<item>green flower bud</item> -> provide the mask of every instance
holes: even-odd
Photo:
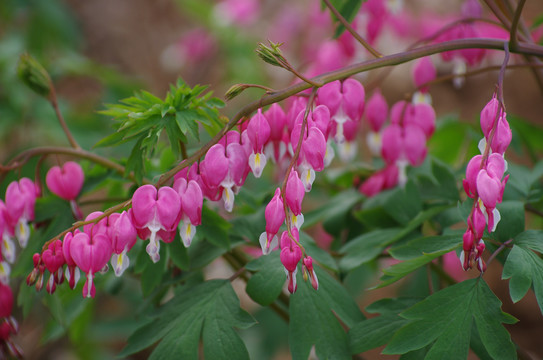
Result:
[[[235,84],[229,88],[225,94],[225,100],[228,101],[229,101],[236,97],[244,91],[248,86],[245,84]]]
[[[33,57],[27,53],[23,53],[20,57],[17,70],[18,76],[28,87],[41,96],[48,97],[52,90],[52,82],[50,76],[42,65]]]

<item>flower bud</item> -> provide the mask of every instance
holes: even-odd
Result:
[[[29,88],[41,96],[48,97],[53,89],[51,78],[43,66],[33,57],[27,53],[25,53],[20,56],[17,71],[19,77]]]

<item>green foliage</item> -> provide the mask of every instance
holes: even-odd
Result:
[[[184,289],[152,315],[149,323],[140,328],[128,339],[128,344],[118,356],[124,357],[142,350],[156,342],[161,341],[151,354],[150,359],[169,359],[173,358],[192,359],[199,359],[198,350],[199,339],[203,340],[203,350],[206,358],[215,359],[248,359],[248,355],[245,345],[233,328],[247,328],[253,325],[254,321],[251,316],[239,307],[239,301],[228,280],[212,280],[188,289]]]
[[[177,81],[176,87],[172,85],[164,100],[157,97],[146,91],[137,92],[134,96],[121,100],[119,104],[106,104],[106,110],[100,111],[101,114],[111,117],[115,121],[114,125],[116,132],[99,141],[95,146],[117,146],[128,141],[136,141],[126,165],[126,175],[133,171],[140,184],[144,173],[144,160],[152,155],[163,131],[166,133],[172,150],[175,156],[179,156],[181,149],[180,143],[188,143],[188,134],[196,140],[199,140],[199,123],[212,135],[223,125],[218,110],[225,105],[220,99],[212,97],[211,91],[203,94],[207,87],[198,85],[192,89],[181,80]]]
[[[327,273],[316,266],[315,268],[319,281],[319,288],[316,292],[308,281],[298,281],[298,290],[290,298],[289,311],[290,315],[289,336],[290,349],[294,360],[304,360],[308,358],[311,347],[315,346],[316,353],[318,358],[351,359],[349,348],[349,341],[347,335],[343,329],[341,323],[350,328],[356,323],[364,319],[362,314],[343,286]]]
[[[529,230],[518,235],[514,240],[514,245],[509,254],[505,263],[502,275],[502,279],[509,279],[509,288],[512,301],[517,302],[522,299],[533,284],[533,289],[540,309],[543,314],[543,261],[540,254],[543,253],[543,231]]]
[[[433,344],[423,359],[465,359],[468,353],[472,323],[476,326],[481,340],[485,348],[494,359],[516,359],[516,351],[509,334],[500,323],[510,324],[517,322],[515,318],[501,311],[501,303],[482,279],[471,279],[441,290],[399,314],[408,321],[394,335],[382,353],[387,354],[404,354]]]

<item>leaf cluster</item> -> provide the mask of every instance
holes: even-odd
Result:
[[[182,151],[182,144],[188,144],[188,135],[199,142],[200,136],[199,124],[203,126],[207,132],[214,135],[224,124],[217,109],[224,107],[224,101],[212,96],[212,92],[205,93],[207,86],[196,85],[193,89],[179,79],[174,87],[172,84],[165,98],[161,99],[146,91],[138,91],[134,96],[121,100],[119,104],[107,104],[105,110],[100,111],[101,114],[112,117],[116,132],[100,140],[95,146],[116,146],[129,141],[135,141],[126,165],[126,175],[133,171],[136,178],[140,184],[144,173],[144,160],[153,155],[161,136],[162,132],[165,132],[174,155],[178,158]]]

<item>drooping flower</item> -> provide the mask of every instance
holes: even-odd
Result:
[[[48,170],[46,177],[46,183],[50,191],[63,199],[70,201],[75,200],[82,188],[84,179],[84,174],[80,165],[76,162],[68,161],[61,166],[63,167],[54,166]]]
[[[181,207],[181,201],[177,192],[169,187],[162,187],[158,190],[152,185],[143,185],[136,190],[132,198],[132,207],[131,212],[134,226],[136,227],[139,237],[144,240],[149,239],[149,243],[146,248],[147,252],[153,261],[157,263],[160,258],[159,252],[160,246],[159,239],[167,243],[173,241],[179,220]]]
[[[183,178],[179,178],[174,182],[173,189],[177,191],[180,196],[181,202],[181,218],[178,226],[181,238],[185,247],[189,247],[196,233],[196,226],[200,225],[201,221],[203,202],[203,196],[201,188],[196,181],[192,180],[188,181]]]
[[[302,253],[300,248],[296,242],[291,239],[288,231],[284,231],[281,236],[280,246],[281,248],[280,259],[285,269],[285,272],[287,276],[288,290],[290,293],[294,293],[296,291],[297,287],[296,281],[297,265],[300,261],[302,257]],[[295,227],[291,231],[292,236],[298,241],[299,237],[298,231]]]
[[[261,109],[260,108],[250,120],[246,131],[251,144],[252,151],[248,160],[249,165],[256,179],[260,177],[267,161],[267,157],[264,153],[264,147],[270,138],[271,128]]]
[[[34,220],[34,209],[36,200],[37,192],[34,182],[27,178],[21,178],[18,182],[14,181],[7,186],[5,198],[5,205],[7,210],[8,220],[10,222],[10,226],[15,229],[15,235],[20,243],[21,247],[25,247],[30,235],[29,222]]]
[[[106,266],[112,254],[112,250],[110,242],[106,235],[100,233],[91,237],[87,234],[83,232],[79,232],[73,236],[70,245],[70,256],[78,267],[88,276],[83,289],[83,297],[95,297],[96,292],[93,280],[96,273]]]
[[[132,218],[128,212],[124,211],[121,213],[113,213],[107,218],[110,225],[108,229],[108,237],[111,243],[112,249],[111,264],[114,270],[116,276],[121,276],[124,271],[129,267],[129,258],[127,254],[135,244],[137,240],[137,232],[132,222]]]
[[[42,253],[42,259],[45,266],[50,273],[50,276],[47,282],[46,287],[47,292],[51,294],[55,291],[57,284],[61,284],[64,279],[62,268],[65,263],[65,258],[64,258],[62,242],[60,239],[58,239],[49,244],[48,248]]]
[[[305,190],[304,185],[299,176],[296,170],[292,170],[289,175],[286,185],[285,192],[285,197],[288,207],[292,213],[291,223],[295,225],[299,230],[304,221],[304,218],[301,209],[303,199],[305,195]]]
[[[266,231],[261,234],[259,238],[259,242],[261,246],[263,255],[265,255],[278,245],[278,241],[277,234],[281,226],[285,220],[284,204],[281,195],[281,189],[277,188],[273,197],[266,207],[265,211],[266,227]]]

